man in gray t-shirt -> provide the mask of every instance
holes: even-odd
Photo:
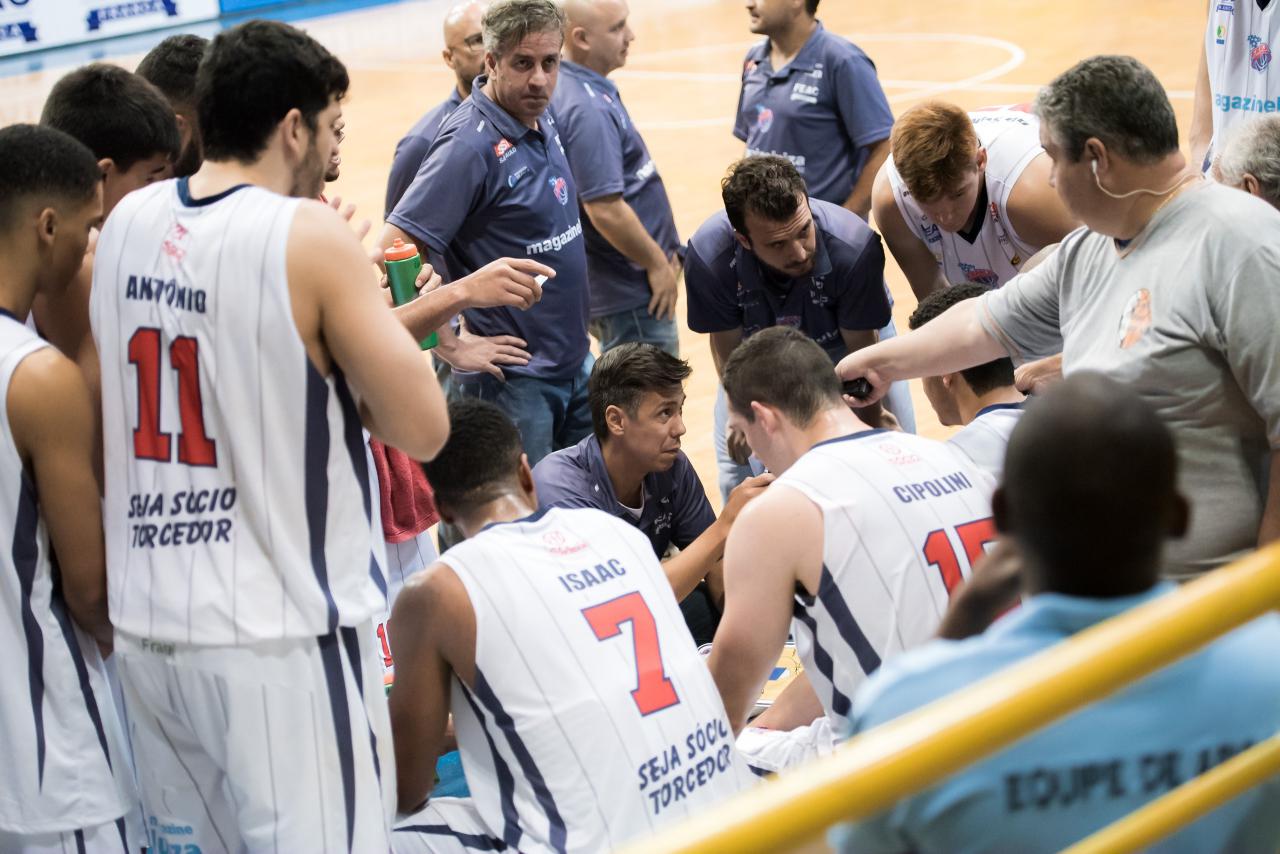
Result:
[[[1280,214],[1259,200],[1222,187],[1202,185],[1180,154],[1172,110],[1160,84],[1143,65],[1124,57],[1094,57],[1058,77],[1038,97],[1043,143],[1054,161],[1053,179],[1068,208],[1087,226],[1070,234],[1046,263],[977,301],[960,304],[918,331],[849,356],[836,369],[845,380],[864,377],[872,383],[874,400],[890,380],[954,371],[1007,353],[1018,361],[1062,350],[1064,373],[1085,369],[1103,372],[1129,385],[1158,411],[1177,439],[1182,490],[1192,500],[1191,532],[1168,552],[1166,573],[1183,578],[1223,564],[1280,533],[1280,358],[1280,282]]]

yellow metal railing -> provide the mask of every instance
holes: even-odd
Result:
[[[850,740],[832,755],[811,763],[804,770],[749,789],[718,807],[625,848],[625,854],[744,854],[788,850],[836,823],[870,816],[1072,712],[1107,695],[1192,652],[1221,635],[1280,605],[1280,547],[1279,543],[1188,584],[1174,592],[1079,633],[1071,639],[918,710]],[[1232,791],[1223,787],[1203,801],[1211,809]],[[1174,803],[1172,815],[1186,815],[1189,805]],[[1136,821],[1144,827],[1155,825],[1140,814]],[[1164,823],[1162,833],[1179,825]]]

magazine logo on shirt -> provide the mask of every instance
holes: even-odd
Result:
[[[515,145],[505,138],[502,138],[498,143],[494,144],[493,151],[497,159],[499,164],[505,163],[517,150]]]
[[[567,183],[564,177],[548,178],[548,183],[552,188],[554,194],[558,202],[563,206],[567,205],[569,198]]]

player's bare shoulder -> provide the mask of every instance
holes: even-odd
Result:
[[[44,444],[71,431],[91,429],[92,411],[88,389],[76,364],[55,347],[45,346],[27,355],[14,370],[5,401],[6,412],[16,446],[24,459],[28,458],[34,446]]]

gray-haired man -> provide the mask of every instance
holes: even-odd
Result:
[[[1167,553],[1166,574],[1180,579],[1208,570],[1280,536],[1280,336],[1280,289],[1268,287],[1280,262],[1280,212],[1248,195],[1205,183],[1179,152],[1175,116],[1164,90],[1149,69],[1130,57],[1098,56],[1079,63],[1041,91],[1035,107],[1042,120],[1041,141],[1053,162],[1052,180],[1069,211],[1087,227],[1071,233],[1043,264],[984,297],[957,305],[921,329],[847,356],[836,369],[845,380],[867,378],[877,400],[890,381],[957,371],[1007,355],[1017,360],[1062,351],[1064,374],[1088,368],[1119,379],[1152,404],[1176,436],[1179,454],[1180,488],[1192,499],[1191,532]]]
[[[1275,207],[1280,208],[1280,116],[1267,116],[1240,126],[1230,134],[1211,168],[1215,180],[1258,197]]]

